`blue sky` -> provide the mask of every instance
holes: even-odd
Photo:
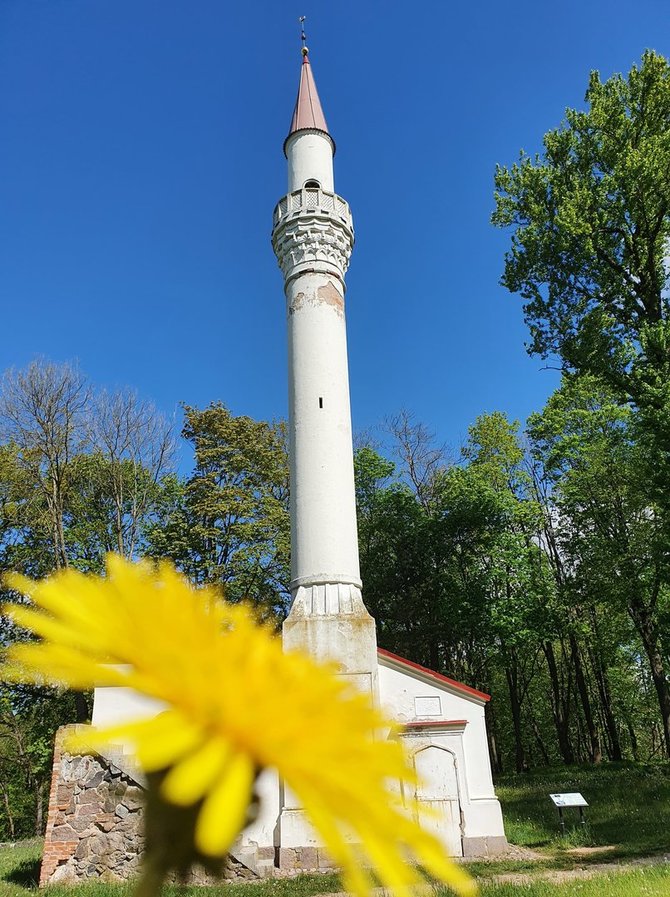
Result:
[[[354,429],[367,429],[404,406],[448,443],[459,445],[477,414],[499,409],[520,420],[539,408],[557,383],[556,374],[525,354],[521,302],[497,285],[509,236],[490,227],[494,167],[540,148],[543,133],[560,122],[566,106],[581,106],[590,69],[626,72],[647,47],[669,54],[667,2],[609,0],[459,4],[430,0],[419,5],[377,0],[259,0],[253,4],[203,0],[0,0],[0,369],[23,365],[39,354],[58,361],[73,360],[101,387],[131,386],[179,420],[179,402],[200,406],[221,399],[237,414],[276,419],[286,415],[286,341],[282,281],[269,242],[272,209],[287,187],[282,147],[297,90],[300,61],[298,16],[305,13],[312,63],[328,124],[337,143],[336,189],[352,206],[357,238],[348,279],[347,310]]]

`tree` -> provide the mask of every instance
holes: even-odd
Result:
[[[524,465],[524,451],[518,439],[519,422],[510,422],[502,412],[480,416],[470,428],[463,455],[468,464],[461,470],[461,477],[470,482],[470,493],[480,506],[487,508],[486,537],[482,540],[479,561],[485,573],[486,616],[495,654],[491,662],[502,664],[508,689],[514,739],[515,763],[518,772],[525,768],[526,758],[524,714],[528,715],[527,701],[532,683],[538,673],[540,654],[545,656],[551,689],[551,706],[561,754],[565,762],[572,762],[573,756],[569,735],[569,699],[559,673],[554,652],[554,639],[561,633],[554,606],[555,585],[538,537],[541,526],[541,509],[532,493],[530,480]]]
[[[43,834],[48,800],[48,787],[51,774],[54,738],[58,727],[76,720],[74,694],[30,686],[1,686],[0,691],[0,796],[5,812],[0,814],[0,836],[5,840]]]
[[[56,568],[69,566],[69,561],[65,529],[66,506],[77,457],[84,449],[87,443],[84,418],[90,398],[90,390],[85,380],[77,369],[68,364],[58,365],[39,360],[33,362],[24,370],[10,370],[4,375],[0,397],[0,439],[11,444],[15,451],[16,463],[36,489],[47,510],[47,521],[53,549],[52,565]]]
[[[101,571],[107,551],[118,551],[127,556],[138,555],[147,522],[164,489],[163,479],[171,442],[170,429],[153,407],[128,393],[95,396],[83,375],[72,365],[36,360],[23,370],[9,370],[4,376],[0,393],[0,568],[16,570],[38,578],[72,565],[85,570]],[[89,719],[90,704],[79,691],[72,696],[79,723]],[[59,702],[47,693],[43,700],[43,716],[51,701]]]
[[[105,553],[113,550],[129,558],[141,553],[144,530],[161,493],[173,453],[172,427],[150,403],[139,400],[133,392],[94,393],[82,375],[70,365],[57,365],[38,359],[23,370],[6,372],[0,394],[0,495],[7,564],[35,575],[44,575],[55,569],[73,564],[84,569],[101,570]]]
[[[394,452],[400,461],[404,475],[418,499],[425,508],[429,508],[435,497],[435,490],[440,475],[447,463],[445,447],[435,445],[434,434],[423,423],[416,421],[412,414],[405,409],[386,419],[385,428],[393,439]]]
[[[380,644],[421,663],[486,689],[501,666],[509,692],[517,769],[525,766],[524,715],[528,689],[538,669],[543,634],[548,632],[546,611],[551,585],[548,566],[535,538],[540,510],[528,494],[517,425],[498,413],[480,417],[472,428],[463,453],[463,463],[447,465],[426,428],[404,414],[394,419],[391,429],[396,438],[396,452],[403,466],[400,470],[367,446],[356,452],[356,467],[360,554],[366,601],[376,619]]]
[[[248,599],[258,604],[259,608],[279,619],[286,613],[288,598],[290,537],[288,502],[288,465],[284,425],[256,421],[246,416],[233,416],[221,402],[202,410],[186,406],[182,435],[192,443],[195,454],[195,470],[185,483],[173,483],[170,501],[149,530],[149,552],[152,556],[169,558],[195,582],[220,584],[229,600]]]
[[[108,550],[134,557],[141,552],[147,522],[166,492],[165,476],[172,444],[170,428],[152,405],[138,400],[132,393],[94,394],[83,375],[72,365],[36,360],[23,370],[9,370],[4,376],[0,393],[0,570],[14,569],[39,578],[68,565],[100,572]],[[66,721],[87,721],[91,707],[86,695],[14,685],[0,689],[0,801],[4,807],[4,823],[0,818],[0,837],[12,838],[42,833],[55,730]],[[6,620],[0,619],[0,646],[22,637]],[[22,600],[8,592],[4,600]]]
[[[559,516],[554,502],[552,482],[539,456],[527,458],[527,464],[532,493],[541,511],[541,524],[539,538],[544,549],[547,561],[553,575],[556,600],[556,616],[562,620],[561,633],[567,636],[571,664],[574,670],[575,682],[579,695],[589,742],[589,761],[599,763],[602,758],[601,741],[593,710],[593,704],[584,666],[583,649],[577,634],[582,634],[584,629],[583,613],[575,592],[571,587],[572,581],[568,568],[571,560],[565,556],[560,541]],[[616,728],[613,724],[610,730],[612,747],[611,759],[622,760]],[[606,721],[612,724],[611,706],[607,704]]]
[[[640,67],[634,66],[627,77],[618,74],[603,82],[597,72],[592,72],[586,96],[588,111],[566,110],[566,123],[544,135],[544,154],[534,158],[522,153],[518,164],[496,169],[496,208],[492,220],[497,226],[514,228],[511,249],[506,256],[502,284],[525,299],[524,313],[532,336],[529,351],[544,357],[557,357],[565,370],[595,375],[640,412],[635,421],[651,450],[649,472],[666,504],[670,473],[670,305],[668,251],[670,232],[670,64],[662,56],[647,50]]]
[[[147,519],[157,503],[163,477],[170,469],[174,452],[174,439],[171,425],[150,402],[140,400],[134,392],[126,390],[110,394],[103,392],[96,397],[88,427],[94,454],[90,481],[99,483],[99,495],[102,500],[102,516],[108,536],[106,548],[129,558],[135,557]]]
[[[607,615],[628,614],[646,655],[660,711],[666,752],[670,756],[670,692],[667,675],[667,621],[669,593],[667,583],[668,548],[658,508],[647,496],[645,472],[648,466],[645,446],[636,441],[631,427],[632,409],[619,403],[618,396],[593,377],[569,377],[550,399],[541,415],[531,415],[529,428],[534,450],[554,484],[554,494],[559,521],[558,550],[570,565],[569,576],[573,603],[586,604],[595,625],[603,604]]]

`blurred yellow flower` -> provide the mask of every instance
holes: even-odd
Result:
[[[176,807],[197,808],[193,837],[197,851],[206,857],[222,857],[245,825],[258,771],[272,766],[298,798],[332,858],[341,869],[345,889],[367,895],[376,877],[384,887],[405,891],[422,882],[424,873],[446,883],[462,895],[474,894],[476,885],[447,857],[438,841],[420,827],[401,799],[400,782],[411,783],[414,778],[398,739],[380,737],[392,724],[331,670],[300,654],[283,652],[280,641],[244,607],[227,605],[210,589],[194,589],[169,565],[134,564],[112,555],[104,579],[66,570],[37,583],[14,574],[6,578],[6,585],[29,596],[36,607],[13,605],[4,608],[14,621],[43,639],[12,646],[4,677],[64,684],[81,690],[95,686],[125,686],[164,702],[169,709],[153,718],[91,733],[79,750],[121,739],[132,742],[140,764],[147,773],[160,772],[160,799]]]

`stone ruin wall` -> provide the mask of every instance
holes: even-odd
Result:
[[[63,747],[64,738],[74,727],[66,726],[57,731],[43,856],[39,886],[58,883],[72,884],[86,880],[113,882],[126,881],[138,874],[143,848],[143,813],[144,789],[132,776],[104,757],[87,755],[83,756],[70,754]],[[258,874],[231,855],[222,876],[229,880],[251,880],[259,878]],[[208,884],[213,882],[205,875],[194,872],[190,883]],[[267,867],[273,865],[274,856],[265,858]]]
[[[123,881],[137,873],[143,846],[142,823],[143,788],[128,775],[101,757],[72,755],[63,750],[63,740],[70,727],[63,727],[57,734],[54,752],[54,759],[43,857],[39,886],[55,883],[72,883],[85,879],[99,879],[103,881]]]

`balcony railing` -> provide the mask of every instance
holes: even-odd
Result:
[[[283,218],[304,212],[324,213],[341,219],[348,227],[352,227],[351,213],[348,203],[338,195],[315,187],[307,187],[290,193],[280,200],[275,208],[273,215],[273,227],[277,225]]]

